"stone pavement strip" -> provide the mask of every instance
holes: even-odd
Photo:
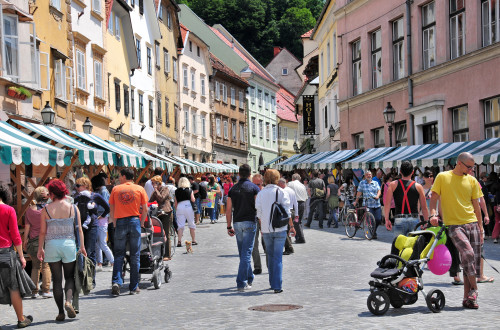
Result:
[[[362,238],[359,231],[354,239],[348,239],[342,228],[318,230],[316,221],[305,233],[307,243],[294,245],[295,253],[284,257],[283,293],[275,294],[270,290],[267,271],[257,276],[251,290],[243,293],[237,292],[235,282],[238,264],[238,255],[235,240],[226,234],[225,220],[213,225],[204,223],[199,226],[196,232],[199,245],[194,247],[194,254],[186,254],[184,246],[178,249],[169,264],[173,274],[171,281],[156,291],[145,275],[140,285],[142,292],[138,295],[128,295],[127,285],[122,288],[122,296],[115,298],[110,296],[111,272],[101,272],[97,274],[97,287],[90,295],[81,297],[79,314],[76,319],[56,324],[57,307],[51,299],[24,299],[25,314],[31,314],[34,318],[34,327],[42,329],[161,329],[258,329],[264,327],[268,329],[348,329],[357,328],[414,329],[423,327],[456,329],[467,328],[498,329],[500,325],[500,276],[485,264],[485,274],[497,277],[494,284],[479,284],[479,310],[464,310],[461,306],[463,287],[450,285],[451,280],[447,275],[436,276],[427,271],[424,275],[425,289],[440,288],[446,296],[446,307],[440,314],[434,314],[429,311],[421,294],[415,304],[396,310],[392,308],[382,317],[373,316],[367,309],[366,301],[369,294],[369,275],[376,267],[376,261],[389,252],[393,234],[379,227],[379,240],[369,241]],[[302,309],[279,312],[250,311],[250,307],[266,304],[287,304],[302,305]],[[15,328],[15,315],[11,307],[0,304],[0,326],[4,329]],[[485,255],[493,266],[500,270],[500,245],[494,245],[490,238],[485,245]],[[185,232],[184,240],[190,238]]]

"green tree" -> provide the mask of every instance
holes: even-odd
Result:
[[[281,18],[278,24],[278,27],[280,35],[280,43],[293,53],[298,59],[302,58],[303,49],[300,37],[302,34],[313,28],[316,22],[308,8],[300,8],[294,7],[287,10]]]

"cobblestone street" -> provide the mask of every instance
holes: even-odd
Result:
[[[178,249],[170,265],[173,275],[170,283],[164,284],[156,291],[145,276],[140,285],[142,292],[134,296],[128,295],[127,285],[122,288],[122,296],[115,298],[110,297],[110,284],[111,272],[100,272],[97,276],[97,288],[88,296],[81,297],[79,314],[76,319],[60,323],[54,321],[57,311],[53,300],[29,299],[24,300],[25,314],[34,315],[34,327],[44,329],[105,329],[123,328],[213,329],[258,328],[279,329],[388,328],[392,329],[437,327],[454,329],[477,327],[482,329],[499,327],[500,293],[500,276],[485,263],[485,274],[497,278],[494,284],[479,284],[479,310],[463,310],[462,305],[463,286],[452,286],[449,276],[436,276],[427,271],[424,275],[425,289],[440,288],[446,296],[446,308],[439,314],[433,314],[428,309],[421,294],[415,304],[396,310],[392,308],[383,317],[375,317],[367,309],[366,302],[369,292],[370,273],[376,266],[376,261],[389,252],[392,234],[379,227],[379,240],[369,241],[362,239],[359,231],[354,239],[348,239],[342,228],[318,230],[317,222],[313,222],[312,228],[305,231],[307,244],[294,245],[295,253],[284,257],[284,267],[283,294],[274,294],[269,288],[267,271],[256,277],[252,289],[244,293],[237,292],[235,281],[238,263],[235,239],[226,235],[225,220],[213,225],[204,223],[197,228],[197,242],[193,254],[185,254],[185,248]],[[291,304],[304,306],[300,310],[270,313],[249,310],[249,307],[266,304]],[[4,330],[14,328],[15,315],[11,307],[2,305],[0,309],[0,324]],[[494,245],[491,239],[485,243],[485,255],[493,266],[500,268],[500,254],[498,245]]]

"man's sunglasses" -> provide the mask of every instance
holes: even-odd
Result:
[[[467,165],[461,161],[460,162],[469,170],[475,165],[469,166]]]

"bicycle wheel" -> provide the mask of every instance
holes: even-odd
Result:
[[[350,238],[351,238],[355,235],[358,228],[357,219],[357,217],[355,213],[353,212],[349,212],[346,217],[346,224],[345,229],[346,235]]]
[[[345,209],[343,208],[339,210],[339,220],[344,227],[345,227],[347,222],[346,221],[346,216]]]
[[[364,216],[363,219],[363,229],[366,239],[370,240],[372,239],[375,232],[375,220],[374,215],[367,211]]]
[[[170,227],[169,232],[171,247],[171,257],[175,254],[175,250],[177,245],[177,239],[178,241],[177,233],[173,225],[171,226]]]

